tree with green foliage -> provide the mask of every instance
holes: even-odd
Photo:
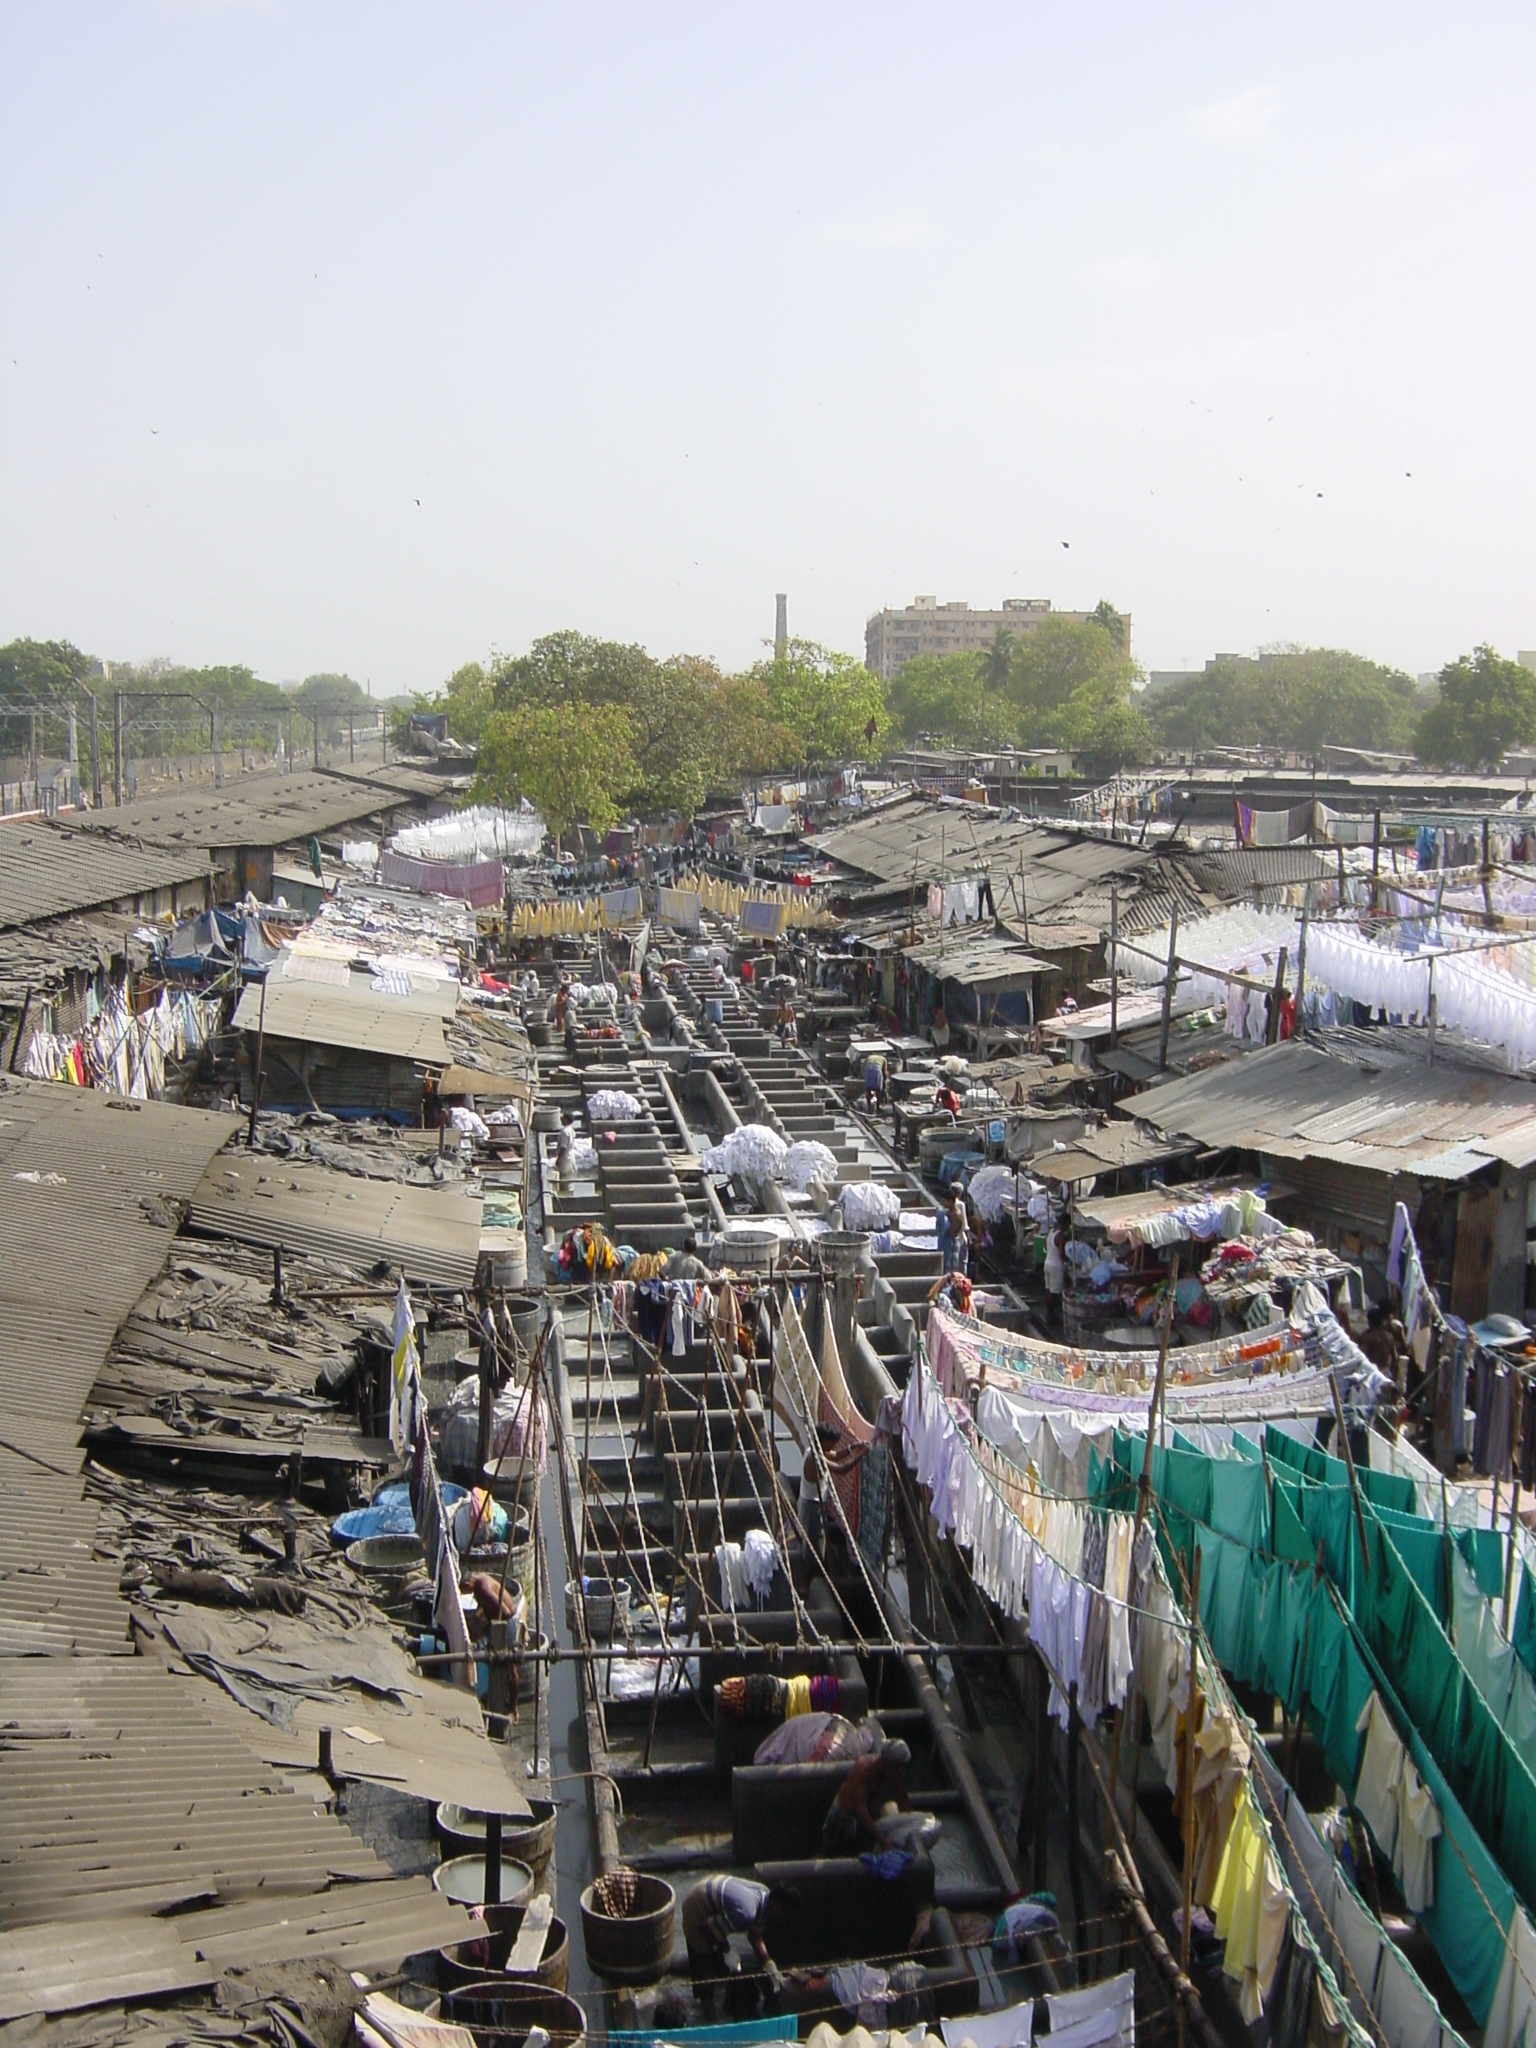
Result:
[[[1536,741],[1536,675],[1484,644],[1440,670],[1438,700],[1420,717],[1414,736],[1414,750],[1420,759],[1433,766],[1493,769],[1512,746]]]
[[[1083,754],[1093,766],[1122,767],[1146,757],[1151,740],[1133,696],[1140,672],[1124,650],[1123,621],[1114,613],[1082,622],[1052,615],[1016,633],[1002,627],[986,652],[922,658],[907,664],[888,686],[887,709],[898,735],[910,741],[924,734],[964,747],[1064,747]]]
[[[602,732],[617,718],[623,723],[621,757],[630,764],[630,781],[612,780],[615,798],[650,811],[693,811],[724,767],[727,733],[724,701],[725,680],[712,663],[684,656],[660,663],[639,646],[598,640],[566,630],[535,642],[525,655],[499,660],[491,670],[492,697],[497,710],[525,705],[561,709],[572,719]]]
[[[1013,657],[1012,637],[1001,631],[992,650],[920,657],[908,662],[886,686],[886,708],[893,730],[903,741],[914,742],[927,735],[964,747],[1008,746],[1016,739],[1019,718],[1008,688]]]
[[[583,824],[600,833],[610,828],[620,816],[620,801],[633,785],[637,767],[630,747],[627,715],[621,708],[610,708],[602,723],[572,714],[557,704],[510,703],[492,712],[483,729],[477,757],[477,790],[485,799],[508,806],[525,797],[537,810],[557,842],[573,825]]]
[[[1165,748],[1194,752],[1226,746],[1264,748],[1307,755],[1333,745],[1394,751],[1406,749],[1412,734],[1415,711],[1415,687],[1411,677],[1344,650],[1287,646],[1268,650],[1253,661],[1228,661],[1157,693],[1144,707],[1156,741]]]
[[[794,749],[792,758],[780,765],[802,767],[873,756],[890,722],[880,682],[857,657],[793,638],[782,652],[756,664],[748,675],[761,684],[770,719],[784,730]]]
[[[486,669],[480,662],[468,662],[449,676],[442,692],[431,708],[447,711],[450,737],[467,746],[478,746],[494,706],[494,689]]]

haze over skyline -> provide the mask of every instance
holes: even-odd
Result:
[[[107,657],[246,662],[274,680],[342,668],[382,693],[435,686],[457,663],[564,626],[743,667],[772,639],[774,591],[788,590],[792,632],[861,653],[866,615],[924,592],[990,607],[1011,596],[1129,609],[1137,659],[1156,669],[1279,640],[1342,645],[1417,673],[1489,639],[1505,653],[1535,642],[1530,114],[1536,22],[1526,10],[1286,9],[1265,23],[1218,8],[451,11],[272,5],[0,6],[7,113],[0,159],[0,636],[64,637]]]

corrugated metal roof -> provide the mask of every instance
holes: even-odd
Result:
[[[78,824],[30,819],[0,824],[0,928],[13,928],[45,919],[135,901],[160,889],[206,879],[209,868],[206,852],[145,845],[114,833],[82,829]]]
[[[1293,1041],[1135,1096],[1135,1114],[1165,1131],[1183,1133],[1212,1148],[1232,1147],[1288,1158],[1323,1158],[1373,1171],[1457,1180],[1466,1178],[1506,1152],[1536,1152],[1536,1084],[1443,1061],[1432,1067],[1385,1051],[1378,1067],[1336,1057],[1314,1045]]]
[[[1066,843],[1066,837],[1025,821],[1004,822],[995,815],[965,803],[940,803],[909,795],[883,806],[851,824],[824,833],[809,841],[821,855],[848,869],[894,885],[916,881],[922,885],[944,874],[959,875],[994,863],[1015,867],[1021,854],[1031,859]]]
[[[451,1058],[440,1009],[405,998],[369,995],[350,989],[268,975],[265,991],[265,1037],[270,1040],[331,1047],[412,1061],[424,1066],[445,1067]],[[232,1020],[235,1030],[257,1032],[264,998],[260,986],[250,983],[243,991]]]
[[[1319,880],[1335,872],[1336,862],[1308,846],[1289,846],[1217,849],[1192,853],[1191,867],[1202,885],[1228,901],[1239,901],[1256,889],[1272,889]]]
[[[1174,1187],[1157,1187],[1116,1196],[1078,1201],[1074,1206],[1079,1219],[1110,1234],[1144,1220],[1166,1215],[1200,1202],[1223,1203],[1236,1200],[1243,1190],[1239,1184],[1225,1181],[1218,1183],[1181,1185]],[[1181,1229],[1180,1236],[1187,1241],[1191,1233]]]
[[[361,1178],[298,1162],[274,1162],[261,1155],[231,1153],[214,1161],[192,1199],[188,1225],[195,1230],[253,1245],[305,1251],[364,1272],[382,1259],[412,1280],[456,1289],[472,1285],[478,1260],[482,1222],[482,1198],[453,1187],[425,1187]]]
[[[1032,1162],[1032,1170],[1040,1176],[1055,1181],[1071,1182],[1097,1178],[1100,1174],[1162,1162],[1194,1149],[1192,1144],[1175,1139],[1126,1119],[1086,1133],[1063,1153],[1037,1155]]]
[[[1054,971],[1052,963],[1039,958],[1011,939],[973,927],[902,949],[904,957],[930,975],[970,986],[985,986],[1013,980],[1022,980]]]
[[[353,1832],[256,1754],[243,1713],[210,1684],[133,1652],[115,1560],[92,1556],[98,1508],[82,1497],[79,1417],[118,1329],[163,1264],[182,1211],[236,1119],[0,1076],[0,1317],[8,1333],[0,1365],[0,1917],[0,2020],[192,1987],[233,1963],[324,1955],[382,1965],[468,1932],[466,1917],[419,1882],[400,1884]]]
[[[443,780],[401,766],[370,776],[304,769],[285,774],[270,770],[229,777],[222,788],[207,786],[155,793],[125,805],[79,815],[78,823],[84,831],[130,834],[147,843],[199,849],[274,848],[446,793]]]

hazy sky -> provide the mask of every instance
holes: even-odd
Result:
[[[1529,8],[1176,7],[741,6],[496,9],[315,5],[3,5],[0,44],[0,635],[66,636],[105,656],[248,662],[273,680],[343,668],[382,692],[432,685],[458,662],[565,625],[739,664],[757,657],[783,588],[793,631],[861,652],[866,615],[921,592],[993,605],[1007,594],[1131,609],[1136,654],[1150,668],[1279,639],[1347,645],[1418,672],[1474,644],[1536,645],[1534,11]]]

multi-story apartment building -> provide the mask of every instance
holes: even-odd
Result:
[[[883,680],[889,680],[914,658],[990,648],[1000,628],[1021,637],[1052,616],[1083,623],[1095,615],[1087,612],[1053,613],[1049,599],[1006,599],[999,610],[975,610],[966,602],[938,603],[933,596],[920,596],[906,609],[885,609],[869,618],[866,629],[866,666]],[[1131,621],[1129,614],[1120,614],[1125,648],[1129,654]]]

